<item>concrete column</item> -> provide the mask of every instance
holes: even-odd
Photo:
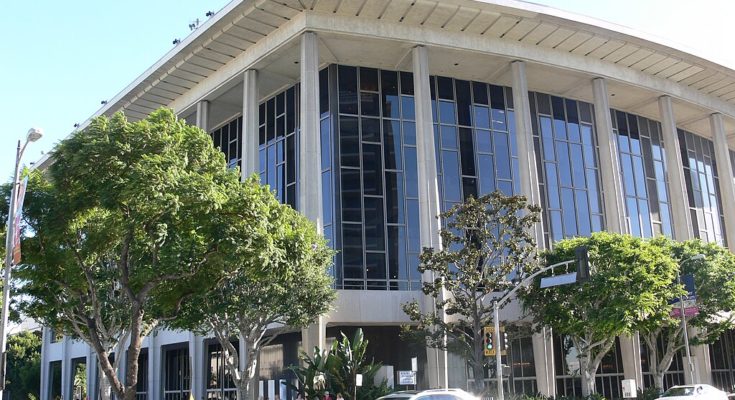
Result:
[[[599,145],[600,165],[608,165],[610,168],[601,168],[601,184],[604,195],[604,207],[607,229],[612,232],[621,233],[631,233],[628,218],[635,218],[639,216],[628,216],[625,204],[625,196],[623,187],[617,142],[617,137],[613,132],[608,94],[606,82],[603,78],[596,78],[592,80],[593,86],[595,117],[595,126]],[[640,352],[640,339],[637,333],[632,336],[619,336],[621,356],[623,363],[624,378],[635,380],[638,387],[643,387],[643,379]]]
[[[641,365],[641,345],[639,333],[635,333],[633,336],[620,336],[619,339],[624,375],[624,379],[635,379],[637,387],[643,388],[643,373]]]
[[[41,360],[40,383],[40,400],[48,400],[49,394],[49,386],[48,382],[50,369],[49,359],[49,355],[53,333],[50,328],[43,327],[42,330],[42,339]]]
[[[546,396],[554,396],[556,393],[556,385],[554,361],[553,340],[550,328],[543,328],[541,332],[533,334],[532,339],[534,362],[538,392]]]
[[[160,383],[161,369],[160,356],[161,354],[160,347],[157,342],[157,329],[150,332],[148,339],[148,374],[147,397],[148,400],[157,400],[160,398],[161,388]]]
[[[96,353],[91,346],[88,346],[86,360],[86,364],[87,368],[86,372],[87,384],[87,395],[89,399],[95,399],[97,390],[96,374],[97,366],[97,358]]]
[[[669,178],[669,192],[671,200],[674,239],[682,241],[693,238],[693,233],[686,186],[684,180],[683,161],[681,157],[679,142],[673,110],[671,98],[667,95],[659,97],[659,106],[661,118],[662,130],[666,159],[666,172]]]
[[[523,61],[511,61],[513,102],[519,163],[520,185],[520,194],[525,195],[531,204],[542,205],[539,191],[539,182],[537,174],[536,155],[533,139],[531,116],[525,65]],[[535,238],[539,248],[544,248],[543,226],[540,222],[535,228]]]
[[[72,377],[70,353],[70,348],[72,344],[71,340],[68,336],[64,335],[62,341],[62,350],[61,367],[62,371],[61,376],[61,395],[66,399],[72,399],[71,395],[72,389],[71,390]]]
[[[299,164],[298,209],[316,224],[320,234],[323,229],[323,219],[321,181],[320,148],[319,97],[319,70],[318,40],[315,32],[307,32],[302,35],[301,44],[301,56],[300,117]]]
[[[245,71],[243,78],[243,124],[242,128],[243,140],[243,146],[241,155],[242,163],[242,179],[244,180],[251,175],[259,173],[259,153],[258,149],[259,145],[259,95],[257,83],[257,70],[250,69]]]
[[[320,99],[319,90],[319,66],[318,39],[315,32],[306,32],[302,35],[301,43],[300,76],[301,76],[299,117],[300,129],[298,144],[299,148],[298,189],[298,209],[310,220],[315,223],[319,233],[323,233],[322,182],[321,176],[320,131],[319,108]],[[305,350],[309,352],[316,346],[323,350],[326,346],[326,322],[322,315],[316,322],[307,328],[302,330],[302,344]]]
[[[710,116],[710,121],[711,129],[714,140],[715,156],[719,181],[719,185],[725,222],[724,230],[727,239],[728,247],[732,252],[735,252],[735,185],[733,182],[733,173],[728,144],[724,126],[723,115],[719,113],[715,113]]]
[[[204,399],[204,376],[203,372],[204,368],[203,355],[203,338],[191,332],[189,334],[189,339],[188,343],[191,372],[190,374],[191,378],[190,388],[192,396],[195,400]]]
[[[696,382],[689,382],[690,377],[688,373],[689,369],[686,359],[684,359],[685,375],[685,383],[689,384],[692,383],[712,384],[712,374],[711,361],[709,353],[709,345],[698,345],[696,346],[691,346],[691,354],[694,367],[694,373]],[[690,338],[698,334],[697,328],[693,328],[689,327]]]
[[[438,184],[432,114],[431,105],[428,56],[426,48],[422,46],[415,46],[412,53],[416,124],[417,166],[419,190],[420,242],[422,248],[434,248],[437,252],[442,249],[441,239],[439,234],[440,222],[437,217],[440,213]],[[430,387],[446,387],[448,382],[447,357],[446,352],[427,348],[428,372]],[[425,297],[423,305],[425,311],[434,309],[433,298]],[[421,278],[425,281],[433,281],[434,277],[431,272],[425,272]]]
[[[196,126],[208,133],[209,125],[209,105],[210,105],[209,101],[203,100],[197,103],[196,108]]]
[[[620,169],[617,145],[617,138],[613,132],[606,81],[602,78],[596,78],[592,80],[594,101],[595,125],[599,148],[600,165],[609,167],[600,168],[602,190],[604,194],[604,208],[607,230],[616,233],[628,233],[628,225],[626,221],[626,214],[623,189],[620,174]]]

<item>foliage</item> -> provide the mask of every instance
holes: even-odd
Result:
[[[649,317],[668,312],[672,290],[671,283],[676,275],[677,265],[664,249],[648,241],[629,235],[598,232],[587,238],[566,239],[556,243],[553,250],[543,254],[547,265],[574,259],[575,249],[580,246],[587,246],[589,253],[591,277],[587,282],[544,289],[539,289],[540,279],[536,280],[521,296],[525,309],[531,313],[538,325],[551,326],[557,334],[569,337],[579,353],[580,373],[583,378],[583,394],[594,393],[595,376],[600,362],[613,345],[616,336],[633,333],[638,330]]]
[[[374,382],[375,376],[382,364],[367,360],[367,350],[369,341],[365,340],[362,329],[357,329],[351,341],[343,332],[341,340],[334,342],[328,353],[315,347],[313,358],[303,352],[301,356],[302,366],[294,366],[290,368],[295,372],[301,388],[296,389],[303,390],[306,398],[313,399],[320,398],[325,390],[335,393],[342,393],[346,400],[371,400],[390,393],[392,388],[388,387],[386,381],[381,382],[376,386]],[[361,387],[356,386],[356,374],[362,374],[363,382]]]
[[[655,387],[649,387],[643,390],[639,388],[637,392],[637,399],[642,400],[655,400],[659,398],[661,394],[661,390]]]
[[[182,299],[215,286],[223,277],[219,258],[225,253],[247,258],[251,255],[243,242],[257,246],[268,243],[267,238],[259,238],[262,211],[267,208],[257,189],[240,184],[237,172],[228,170],[223,156],[206,133],[176,118],[172,111],[163,109],[138,122],[130,123],[119,113],[110,118],[98,117],[86,128],[60,143],[53,152],[53,163],[43,175],[37,172],[31,175],[24,216],[28,231],[23,240],[25,262],[16,274],[23,297],[22,311],[47,326],[85,341],[95,350],[104,379],[100,381],[101,393],[107,398],[110,387],[121,399],[134,400],[137,381],[137,362],[143,337],[163,321],[177,317]],[[120,355],[129,339],[126,357],[117,357],[112,364],[108,356],[113,351]],[[126,359],[125,379],[119,379],[117,373],[121,359]]]
[[[728,312],[735,309],[735,256],[727,249],[715,243],[706,243],[698,239],[681,242],[677,242],[662,236],[651,241],[666,251],[681,268],[683,274],[689,274],[693,276],[696,290],[698,314],[686,317],[688,326],[695,328],[690,332],[690,343],[695,344],[709,344],[718,339],[723,332],[735,327],[735,317]],[[659,315],[650,317],[640,329],[641,337],[648,346],[651,370],[658,388],[663,388],[663,376],[670,367],[675,356],[684,346],[681,318],[672,314],[672,308],[679,306],[676,303]],[[685,292],[682,286],[672,284],[672,291],[666,299],[675,299]],[[691,260],[697,254],[705,255],[703,260]],[[660,350],[656,343],[660,343],[664,346]]]
[[[9,390],[11,399],[27,399],[33,396],[39,398],[41,359],[41,352],[42,340],[40,332],[25,331],[8,336],[7,351],[7,365],[6,386]]]
[[[249,398],[255,382],[258,356],[262,348],[270,343],[285,328],[302,328],[313,322],[318,316],[326,313],[335,297],[335,292],[331,287],[332,279],[328,272],[328,268],[332,261],[333,253],[308,219],[286,205],[280,205],[265,186],[258,189],[267,206],[262,225],[264,229],[262,236],[268,240],[268,245],[256,246],[259,252],[256,257],[244,258],[240,256],[251,244],[244,242],[242,251],[224,255],[218,259],[228,277],[212,291],[193,296],[185,302],[181,316],[170,323],[171,327],[192,329],[205,334],[212,331],[224,350],[226,365],[241,398]],[[246,344],[247,354],[240,354],[231,341],[232,337],[237,337]],[[258,188],[257,177],[252,177],[247,184]],[[265,270],[261,275],[252,275],[252,270]],[[245,357],[244,368],[240,367],[240,356]],[[245,200],[233,202],[244,207]]]
[[[417,301],[403,305],[404,312],[417,324],[415,328],[430,347],[457,349],[466,356],[476,376],[483,376],[484,370],[482,327],[491,325],[493,310],[492,301],[499,299],[515,287],[509,276],[520,279],[538,270],[535,239],[533,235],[532,226],[540,221],[538,206],[528,204],[524,196],[506,196],[498,191],[476,199],[472,197],[439,216],[442,221],[446,221],[446,227],[441,230],[442,248],[424,248],[420,258],[419,272],[430,272],[433,278],[423,283],[423,293],[434,300],[433,304],[424,304],[423,309]],[[484,380],[478,380],[476,390],[479,394],[484,391]]]
[[[313,351],[313,356],[309,356],[306,352],[302,352],[299,357],[302,365],[296,366],[291,366],[290,368],[296,376],[300,385],[293,388],[304,393],[304,398],[313,399],[319,399],[325,390],[333,390],[329,385],[328,376],[329,372],[333,369],[333,365],[336,361],[332,352],[335,346],[333,345],[329,351],[315,347]]]

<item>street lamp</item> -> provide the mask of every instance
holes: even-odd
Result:
[[[20,161],[27,146],[30,142],[34,142],[40,139],[43,135],[42,129],[37,128],[31,128],[27,134],[25,142],[18,141],[14,174],[9,207],[6,236],[6,252],[3,282],[2,317],[0,328],[0,399],[5,386],[5,376],[8,320],[10,291],[11,265],[13,261],[13,251],[16,227],[14,227],[19,185],[19,179]]]
[[[684,296],[682,296],[679,301],[681,317],[682,321],[682,328],[684,336],[685,348],[687,360],[688,364],[691,383],[696,383],[694,379],[694,366],[691,357],[689,342],[689,338],[687,330],[687,323],[685,315]],[[680,267],[683,267],[688,262],[704,260],[706,255],[700,253],[693,256],[681,262]],[[677,283],[681,286],[681,271],[677,271]],[[688,298],[688,293],[686,294],[687,298]]]

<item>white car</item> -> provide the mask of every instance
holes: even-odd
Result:
[[[727,400],[728,398],[727,393],[707,384],[696,384],[692,385],[688,385],[674,386],[669,389],[656,400]]]
[[[404,391],[396,392],[379,398],[376,400],[479,400],[479,398],[461,389],[432,389],[418,392],[416,391]]]

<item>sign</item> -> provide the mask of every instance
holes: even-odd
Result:
[[[684,315],[687,317],[692,317],[698,315],[699,311],[695,301],[697,300],[691,299],[683,301],[684,311]],[[677,318],[681,318],[681,305],[677,301],[671,311],[671,316]]]
[[[357,387],[361,387],[363,383],[363,375],[361,374],[356,374],[355,378],[356,384]]]
[[[399,385],[416,385],[416,371],[398,371]]]
[[[637,398],[637,387],[635,379],[625,379],[621,381],[622,391],[623,398]]]
[[[540,284],[540,288],[544,288],[575,283],[577,279],[577,273],[575,272],[565,274],[542,278]]]
[[[418,362],[417,357],[412,357],[411,360],[411,371],[418,371]]]
[[[16,200],[16,205],[13,225],[14,229],[13,236],[12,252],[13,256],[13,265],[18,265],[21,260],[20,233],[20,223],[22,215],[22,210],[28,179],[27,175],[19,185]]]

